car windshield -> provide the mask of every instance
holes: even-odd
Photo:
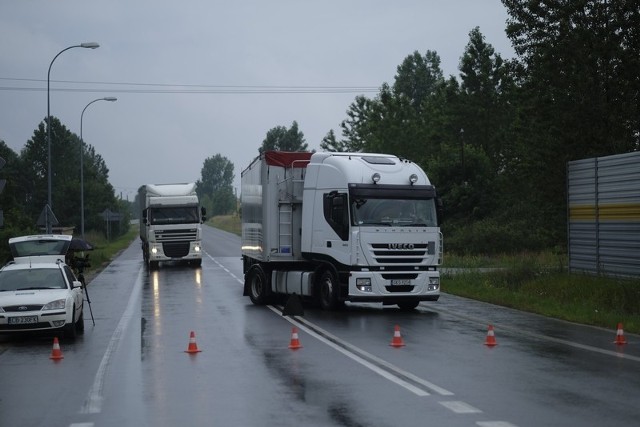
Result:
[[[354,197],[351,201],[352,224],[362,226],[412,226],[433,227],[437,226],[437,219],[434,199],[408,199],[370,198]]]
[[[49,239],[44,238],[39,239],[20,241],[11,243],[10,246],[11,251],[14,258],[32,256],[55,255],[62,255],[66,254],[70,243],[69,240]]]
[[[0,272],[0,292],[5,291],[27,290],[40,289],[65,289],[67,286],[61,270],[57,268],[31,268],[20,270],[7,270]]]

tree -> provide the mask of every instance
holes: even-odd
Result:
[[[197,192],[203,204],[207,209],[208,216],[223,215],[236,210],[236,203],[233,190],[234,166],[227,158],[219,154],[217,154],[204,160],[203,166],[201,170],[201,180],[197,180]]]
[[[353,152],[362,151],[366,149],[366,143],[370,138],[369,119],[371,118],[372,110],[371,112],[372,101],[364,96],[360,94],[349,107],[347,111],[347,118],[341,122],[342,134],[344,139],[346,151]]]
[[[281,151],[308,151],[308,144],[305,142],[304,135],[298,128],[298,123],[294,121],[289,129],[283,126],[277,126],[269,130],[259,150],[260,153],[276,150]]]
[[[469,41],[460,62],[461,92],[462,100],[460,104],[462,108],[461,114],[462,126],[465,132],[465,143],[481,147],[491,160],[493,164],[494,173],[498,173],[503,167],[502,163],[503,155],[502,151],[504,134],[502,130],[505,125],[506,106],[509,102],[504,102],[503,96],[508,85],[508,74],[500,54],[496,54],[494,48],[487,42],[477,26],[469,33]]]
[[[52,209],[61,226],[74,226],[76,230],[80,230],[80,138],[71,132],[56,117],[51,117],[51,165]],[[105,230],[105,225],[99,214],[108,208],[115,212],[117,204],[114,189],[108,181],[108,169],[102,157],[88,144],[84,151],[84,162],[83,166],[85,205],[85,229]],[[27,214],[31,217],[34,224],[47,203],[48,195],[48,148],[45,123],[41,122],[31,138],[22,150],[19,156],[24,168],[24,174],[31,179],[23,185],[25,192],[32,202],[25,206]]]
[[[325,151],[332,152],[348,152],[348,147],[346,141],[343,140],[339,141],[336,138],[335,133],[332,128],[322,140],[319,147]]]
[[[640,66],[640,6],[636,0],[594,0],[542,2],[532,2],[524,0],[502,0],[510,17],[506,31],[519,57],[518,69],[521,88],[518,122],[520,147],[526,150],[519,166],[519,180],[537,183],[529,197],[539,203],[537,211],[547,216],[547,222],[563,241],[566,215],[565,175],[566,163],[571,160],[627,152],[640,148],[640,81],[637,77]]]
[[[0,178],[6,179],[6,184],[3,190],[0,194],[0,208],[3,212],[3,218],[4,222],[0,230],[0,239],[3,243],[0,247],[0,262],[7,262],[10,258],[9,246],[6,243],[8,239],[19,235],[32,234],[37,232],[34,221],[26,214],[26,208],[31,202],[31,196],[28,192],[28,183],[32,180],[25,173],[25,168],[19,156],[2,140],[0,140],[0,155],[6,162],[5,166],[0,170]]]
[[[417,50],[403,60],[402,64],[397,67],[397,73],[395,77],[393,88],[394,94],[407,97],[415,110],[420,112],[423,103],[428,97],[434,94],[437,88],[444,82],[443,73],[440,67],[441,61],[439,55],[434,51],[427,50],[423,57]]]

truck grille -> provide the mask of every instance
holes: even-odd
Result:
[[[378,264],[392,264],[396,265],[400,264],[411,265],[421,264],[424,260],[427,254],[433,254],[435,249],[433,241],[428,243],[418,243],[399,248],[393,248],[389,243],[377,243],[371,244],[371,249],[373,257]]]
[[[173,258],[181,258],[189,254],[190,244],[189,242],[169,242],[167,243],[163,243],[163,251],[165,256]]]
[[[7,312],[23,312],[34,311],[38,311],[42,309],[43,305],[39,304],[39,305],[26,305],[7,306],[3,307],[4,311]]]
[[[156,241],[160,243],[173,242],[188,242],[193,241],[197,239],[197,228],[187,229],[165,230],[156,230],[155,235]]]

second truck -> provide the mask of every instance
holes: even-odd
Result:
[[[195,183],[183,183],[179,184],[150,184],[142,185],[137,192],[141,210],[140,227],[140,235],[144,262],[151,269],[158,268],[160,262],[175,261],[185,261],[194,266],[200,266],[202,261],[202,234],[201,225],[206,219],[205,209],[200,206]]]
[[[295,294],[318,302],[323,309],[333,310],[345,302],[380,302],[385,305],[396,304],[402,309],[413,309],[422,301],[436,301],[440,294],[439,266],[443,257],[443,243],[438,221],[439,204],[435,189],[422,169],[413,162],[391,155],[358,153],[272,152],[261,153],[241,174],[242,252],[244,278],[244,295],[248,295],[254,304],[270,303],[278,296]]]

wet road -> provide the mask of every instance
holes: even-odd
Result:
[[[325,312],[306,306],[304,318],[292,319],[280,315],[279,307],[256,307],[242,294],[239,243],[238,237],[205,227],[205,257],[202,267],[164,266],[150,274],[143,268],[139,242],[135,242],[90,283],[88,290],[95,319],[94,327],[85,305],[86,333],[75,341],[61,340],[63,361],[50,361],[52,337],[0,338],[0,426],[65,426],[85,427],[142,426],[474,426],[493,427],[526,426],[636,426],[640,419],[640,337],[626,333],[627,346],[614,346],[615,331],[584,327],[446,295],[436,303],[422,303],[413,314],[375,304],[353,304],[339,312]],[[494,324],[498,345],[492,348],[484,345],[488,324]],[[288,349],[293,326],[297,326],[302,349]],[[404,347],[390,347],[395,325],[399,326]],[[199,354],[187,354],[190,332],[194,331]]]

